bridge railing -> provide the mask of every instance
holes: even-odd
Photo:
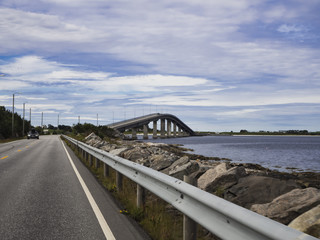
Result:
[[[308,235],[246,209],[225,200],[175,178],[149,168],[116,156],[109,154],[109,153],[63,135],[63,137],[75,146],[111,167],[120,173],[156,195],[211,232],[222,239],[233,240],[262,240],[266,239],[281,240],[316,240],[317,238]]]
[[[161,113],[151,113],[153,114],[144,115],[142,116],[129,119],[128,119],[114,123],[109,124],[106,126],[111,127],[118,125],[128,122],[134,121],[142,118],[148,118],[146,117],[156,116],[160,114]]]

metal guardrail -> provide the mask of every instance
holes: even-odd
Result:
[[[278,240],[315,240],[318,239],[277,222],[211,194],[182,181],[152,169],[108,153],[73,139],[67,136],[63,135],[64,138],[114,169],[164,200],[205,228],[220,238],[228,240],[263,240],[267,239]]]

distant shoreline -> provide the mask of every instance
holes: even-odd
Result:
[[[194,136],[303,136],[307,137],[310,136],[320,137],[320,134],[284,134],[278,133],[280,134],[272,133],[268,134],[264,133],[263,134],[253,133],[252,134],[250,133],[246,134],[242,133],[224,133],[220,134],[210,133],[199,133]]]

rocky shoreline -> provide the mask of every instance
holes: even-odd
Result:
[[[305,172],[289,173],[280,172],[268,169],[256,164],[234,163],[229,159],[211,158],[193,154],[187,153],[190,149],[186,149],[179,145],[121,140],[105,141],[92,133],[85,138],[85,142],[90,145],[101,149],[110,153],[138,163],[182,180],[184,175],[197,179],[198,187],[208,192],[212,193],[229,201],[277,221],[319,238],[320,236],[320,173]]]

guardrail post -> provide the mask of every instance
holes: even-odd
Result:
[[[197,236],[197,223],[185,215],[183,215],[183,240],[196,240]],[[195,179],[188,176],[184,175],[184,181],[194,186],[198,185]]]
[[[99,159],[95,158],[95,168],[99,168],[100,167],[100,163],[99,165],[100,162]]]
[[[122,174],[117,171],[116,172],[116,186],[118,191],[122,191]]]
[[[103,167],[104,177],[108,177],[109,175],[109,166],[105,163],[103,163]]]
[[[94,156],[90,155],[89,162],[89,166],[91,167],[93,163],[93,157]]]
[[[141,185],[137,184],[137,207],[139,208],[143,208],[145,204],[145,190]]]

